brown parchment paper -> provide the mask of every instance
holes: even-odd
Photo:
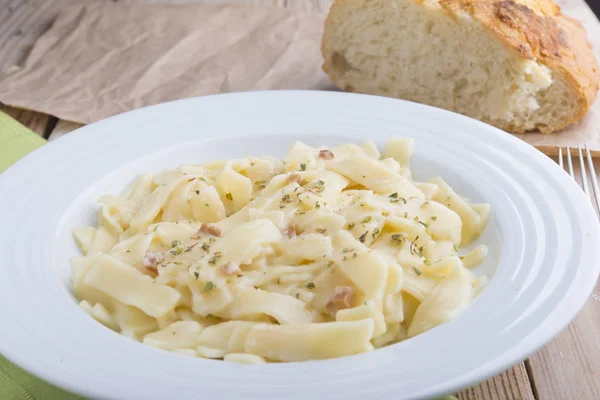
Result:
[[[71,3],[62,10],[51,28],[38,39],[22,67],[11,67],[0,74],[0,101],[11,106],[47,113],[62,119],[83,123],[89,123],[128,110],[175,99],[226,92],[277,89],[309,89],[334,90],[334,86],[321,69],[320,43],[325,15],[280,9],[235,5],[157,5],[104,2]],[[515,135],[549,154],[556,154],[558,147],[586,144],[600,156],[600,101],[596,101],[592,109],[582,121],[562,132],[549,135],[535,134]],[[600,31],[600,24],[595,19],[587,30]],[[597,51],[600,37],[590,35]]]
[[[333,85],[321,69],[320,41],[325,16],[321,14],[300,12],[277,8],[266,8],[238,5],[158,5],[99,2],[89,4],[76,2],[64,8],[51,28],[39,38],[22,68],[12,68],[0,77],[0,101],[11,106],[39,111],[64,119],[81,123],[89,123],[128,110],[175,99],[225,92],[276,89],[332,89]]]

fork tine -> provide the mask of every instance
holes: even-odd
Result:
[[[600,191],[598,183],[597,177],[592,158],[591,153],[587,144],[586,143],[585,147],[588,165],[588,167],[590,174],[594,196],[598,210],[600,210]]]
[[[584,192],[589,199],[590,197],[586,171],[582,152],[581,147],[582,146],[578,145],[578,154],[580,163],[582,186]]]
[[[575,179],[572,163],[571,151],[569,146],[566,147],[567,157],[568,171],[570,176],[574,179]]]
[[[558,162],[560,167],[564,169],[563,162],[563,157],[562,148],[559,148],[558,157]]]

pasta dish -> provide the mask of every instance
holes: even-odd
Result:
[[[381,155],[374,142],[315,148],[296,141],[282,161],[269,157],[253,157],[183,166],[154,175],[146,173],[138,177],[122,196],[107,195],[100,197],[96,226],[75,228],[74,237],[84,256],[73,257],[73,290],[81,308],[106,327],[147,345],[182,354],[242,363],[286,362],[332,358],[360,353],[405,340],[456,318],[472,301],[486,283],[486,277],[476,277],[469,269],[483,260],[487,251],[483,244],[462,255],[458,246],[470,244],[484,229],[490,208],[488,204],[474,204],[462,197],[440,178],[425,182],[414,182],[408,164],[414,141],[408,138],[390,139]]]

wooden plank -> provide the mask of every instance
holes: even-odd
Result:
[[[23,110],[7,106],[0,103],[0,110],[2,110],[25,126],[42,136],[43,138],[47,130],[53,122],[53,117],[47,115],[27,110]]]
[[[84,125],[81,124],[64,120],[59,120],[49,136],[48,140],[51,141],[56,139]]]
[[[535,396],[531,387],[525,365],[522,361],[511,369],[476,386],[464,390],[456,395],[461,400],[534,400]]]

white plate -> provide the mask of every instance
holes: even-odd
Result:
[[[596,215],[580,189],[554,162],[530,146],[488,125],[445,111],[408,102],[370,96],[325,92],[291,92],[281,91],[220,95],[177,101],[126,113],[85,127],[47,145],[24,158],[0,176],[0,308],[2,319],[0,350],[9,359],[42,378],[68,390],[95,398],[124,399],[208,398],[231,399],[305,399],[309,398],[358,399],[417,399],[447,394],[496,374],[525,358],[565,328],[590,294],[599,272],[600,231]],[[105,193],[119,193],[132,178],[144,170],[156,171],[184,163],[252,155],[282,156],[295,139],[315,145],[372,139],[381,147],[387,138],[406,135],[416,139],[413,168],[419,180],[441,175],[461,194],[492,205],[492,217],[481,241],[491,246],[488,261],[476,271],[493,275],[489,285],[461,317],[417,337],[370,353],[325,361],[247,366],[183,356],[145,346],[106,329],[79,310],[69,289],[70,257],[78,253],[70,234],[71,227],[93,222],[96,198]]]

